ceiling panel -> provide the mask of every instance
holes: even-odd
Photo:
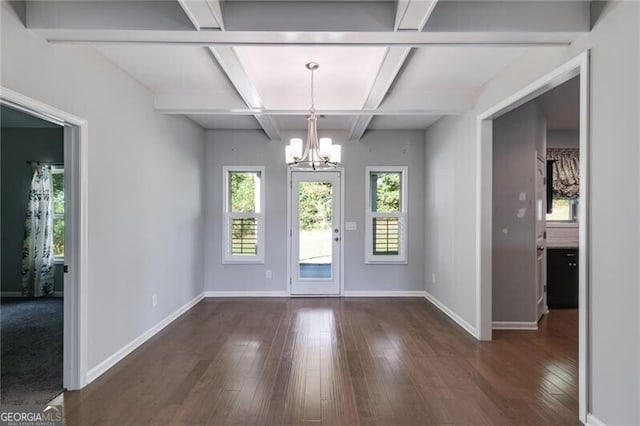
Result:
[[[383,116],[375,116],[368,127],[368,129],[377,130],[424,130],[441,118],[441,115],[387,115]]]
[[[428,47],[415,49],[407,64],[387,96],[385,104],[401,105],[406,104],[421,93],[444,93],[462,95],[475,95],[483,85],[493,78],[497,73],[527,50],[521,47],[458,47]]]
[[[315,96],[317,109],[357,109],[362,108],[386,53],[386,47],[316,47],[312,46],[284,47],[243,47],[233,48],[245,70],[259,93],[265,109],[308,109],[310,105],[310,72],[305,67],[306,62],[315,61],[321,65],[316,73]]]
[[[232,115],[206,115],[192,114],[187,116],[205,129],[218,129],[222,130],[237,129],[246,130],[261,129],[260,125],[254,117],[250,115],[240,115],[236,116]]]
[[[95,47],[105,56],[132,76],[141,83],[157,94],[180,94],[215,95],[220,103],[228,104],[228,108],[240,108],[246,106],[228,80],[225,74],[218,66],[208,49],[201,47],[171,46],[105,46]]]
[[[536,99],[547,120],[547,128],[550,130],[574,130],[579,128],[580,114],[580,97],[579,76],[574,78],[555,88],[545,93]]]

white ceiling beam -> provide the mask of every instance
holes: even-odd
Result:
[[[175,115],[209,115],[232,116],[248,116],[252,115],[271,116],[309,116],[309,110],[281,110],[239,109],[210,108],[202,107],[171,107],[167,105],[160,105],[155,108],[164,114]],[[443,107],[436,107],[432,109],[406,109],[388,110],[384,109],[368,110],[359,109],[347,110],[317,110],[317,115],[340,116],[365,116],[369,115],[390,116],[453,115],[461,115],[468,111],[469,108],[465,102],[465,106],[458,109],[454,109]]]
[[[381,107],[369,109],[365,108],[359,109],[319,109],[316,114],[320,115],[360,116],[375,115],[454,115],[463,114],[472,108],[474,99],[472,95],[466,95],[454,94],[440,91],[421,93],[421,96],[404,104],[387,105],[385,102]],[[169,114],[201,114],[224,115],[263,115],[267,116],[280,115],[293,115],[308,116],[308,109],[285,109],[287,110],[243,107],[231,107],[213,97],[204,96],[200,97],[180,94],[156,94],[154,100],[154,106],[156,110]]]
[[[362,109],[377,109],[381,104],[393,83],[397,77],[411,50],[409,47],[393,47],[387,49],[387,53],[384,59],[372,86],[369,94]],[[421,31],[437,4],[437,0],[398,0],[395,30]],[[349,140],[360,140],[373,118],[373,115],[361,115],[354,120],[349,133]]]
[[[264,109],[263,104],[257,90],[250,79],[239,60],[232,47],[220,46],[209,48],[214,57],[228,77],[230,81],[246,104],[251,110],[260,111]],[[271,116],[253,112],[255,117],[267,135],[272,140],[282,139],[276,122]]]
[[[210,51],[248,108],[252,113],[270,140],[281,139],[280,132],[276,122],[272,117],[263,115],[258,112],[263,109],[262,102],[256,89],[249,78],[232,48],[225,46],[213,47],[209,46]],[[218,0],[178,0],[194,26],[198,30],[213,26],[219,29],[224,30],[220,4]],[[161,110],[167,96],[155,98],[156,109]],[[189,109],[198,109],[193,106]],[[180,100],[184,102],[184,96]]]
[[[427,21],[431,15],[438,1],[436,0],[398,0],[394,30],[399,31],[421,31],[424,27]]]
[[[401,69],[403,64],[411,50],[410,48],[389,48],[376,77],[366,100],[363,106],[363,110],[374,110],[379,107]],[[359,140],[366,130],[374,115],[361,115],[355,119],[349,133],[349,140]]]
[[[577,32],[421,32],[313,32],[205,31],[161,31],[70,29],[35,29],[33,30],[51,43],[68,44],[159,45],[224,46],[379,46],[390,47],[459,46],[503,46],[520,47],[543,46],[567,46],[581,33]]]
[[[221,9],[219,0],[177,0],[187,16],[197,30],[208,29],[217,29],[224,30],[224,25],[222,17]]]

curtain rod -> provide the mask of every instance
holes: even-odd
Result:
[[[56,162],[48,161],[37,161],[29,160],[31,161],[26,161],[26,164],[39,164],[50,165],[63,166],[64,164],[64,162],[59,162],[61,161]]]

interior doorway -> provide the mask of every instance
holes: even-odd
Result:
[[[29,187],[26,196],[29,200],[31,212],[23,211],[22,225],[17,230],[26,235],[27,216],[43,216],[38,210],[44,207],[51,223],[47,233],[41,225],[34,225],[39,233],[38,242],[48,241],[51,253],[46,253],[45,245],[39,245],[40,251],[33,262],[31,276],[41,275],[42,281],[21,280],[21,289],[11,294],[19,299],[23,296],[35,297],[37,303],[44,296],[65,296],[57,301],[56,311],[61,327],[57,351],[52,351],[59,366],[55,367],[55,386],[37,399],[17,403],[41,403],[56,391],[80,389],[87,383],[87,348],[86,344],[87,304],[87,293],[85,287],[87,272],[86,254],[87,244],[87,170],[86,165],[87,121],[23,95],[5,88],[0,88],[0,104],[3,110],[13,114],[20,114],[21,119],[31,122],[35,120],[43,126],[57,131],[62,149],[61,158],[35,158],[35,151],[28,151],[25,155],[29,156],[13,165],[27,169],[30,185],[39,183],[40,187]],[[53,372],[32,359],[28,363],[24,374],[33,375],[35,381],[41,381],[48,374]],[[12,180],[6,180],[3,174],[2,191],[25,192]],[[13,315],[15,326],[19,327],[23,321],[31,317],[28,309]],[[27,344],[27,359],[35,353],[45,357],[47,349],[38,352]],[[51,326],[55,316],[49,308],[43,327]],[[47,268],[48,263],[52,264],[54,279],[50,283]],[[45,202],[46,188],[51,188],[50,202]],[[23,250],[19,257],[33,257],[27,251]],[[4,374],[6,361],[4,357],[0,361]],[[24,268],[21,261],[19,274],[24,276]],[[3,308],[3,330],[6,312]],[[3,275],[3,291],[6,277]],[[3,270],[5,260],[3,247]],[[3,216],[6,207],[3,202]]]
[[[2,104],[0,108],[1,136],[0,140],[2,213],[0,223],[2,238],[1,260],[2,264],[0,333],[2,353],[0,357],[1,367],[0,391],[2,403],[8,405],[45,404],[63,391],[63,362],[64,237],[64,197],[64,127]]]
[[[290,237],[291,266],[290,271],[291,295],[323,295],[336,296],[340,294],[342,272],[341,267],[341,219],[342,187],[340,171],[322,172],[293,172],[290,177],[290,216],[291,220]]]
[[[577,347],[578,351],[577,370],[578,417],[580,421],[586,422],[588,407],[588,319],[589,314],[588,291],[588,245],[589,227],[588,218],[589,206],[588,185],[589,87],[589,52],[586,51],[478,116],[478,213],[477,217],[478,231],[477,285],[478,303],[477,310],[478,336],[481,340],[492,340],[493,308],[494,259],[496,255],[493,244],[497,233],[501,229],[496,229],[493,184],[497,167],[492,157],[494,146],[494,121],[508,113],[518,110],[532,100],[572,79],[577,78],[579,89],[579,127],[578,131],[580,188],[580,205],[577,216],[580,224],[578,235],[579,258],[578,275],[578,293],[579,309],[577,313]],[[527,199],[526,195],[518,197],[523,201]]]

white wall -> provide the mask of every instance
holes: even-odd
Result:
[[[483,89],[473,110],[464,116],[443,118],[426,132],[427,232],[444,232],[439,244],[428,244],[426,253],[427,277],[436,272],[440,280],[435,286],[427,279],[427,289],[448,307],[471,324],[475,324],[476,284],[475,266],[476,262],[476,119],[478,115],[528,84],[586,49],[591,47],[591,201],[590,215],[591,343],[589,358],[591,374],[590,411],[608,425],[640,423],[640,330],[638,283],[640,279],[640,224],[638,220],[640,206],[639,175],[638,171],[640,130],[638,126],[640,89],[638,78],[640,71],[640,4],[633,2],[616,2],[607,4],[592,31],[568,47],[544,48],[533,50],[505,69]]]
[[[153,94],[90,47],[51,45],[25,29],[6,1],[2,3],[2,86],[88,120],[89,137],[88,146],[88,282],[84,283],[88,290],[88,365],[91,369],[182,305],[202,292],[203,272],[202,248],[203,140],[203,131],[188,119],[161,115],[153,110]],[[158,294],[158,307],[151,307],[151,294]]]
[[[284,141],[269,141],[261,131],[209,131],[207,135],[206,150],[206,193],[205,290],[210,291],[287,291],[287,178],[284,160]],[[415,131],[371,131],[360,142],[344,142],[345,134],[340,132],[329,132],[336,142],[342,145],[342,157],[345,170],[345,221],[357,222],[357,231],[343,231],[345,243],[345,291],[422,291],[424,287],[424,230],[423,226],[424,208],[424,176],[423,171],[424,133]],[[409,166],[409,265],[364,265],[364,212],[365,200],[364,189],[365,169],[366,165],[380,165]],[[222,169],[223,165],[264,165],[266,169],[266,256],[264,265],[222,265]],[[272,270],[272,279],[265,279],[266,269]],[[294,133],[282,135],[285,141]]]
[[[579,148],[579,130],[547,130],[547,148]]]

